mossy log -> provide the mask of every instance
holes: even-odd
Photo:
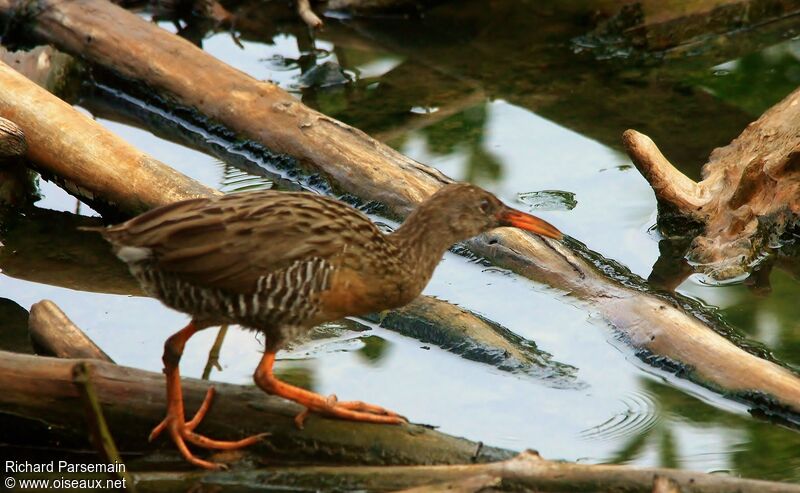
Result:
[[[250,139],[283,157],[297,169],[323,175],[339,191],[346,191],[364,200],[382,203],[388,212],[401,218],[450,179],[436,170],[415,161],[374,140],[362,132],[304,106],[275,85],[259,81],[223,63],[189,43],[112,4],[98,0],[43,0],[32,15],[29,27],[36,37],[105,67],[129,79],[143,83],[177,105],[195,110],[216,123],[223,124],[241,137]],[[791,419],[800,421],[800,378],[791,371],[742,350],[680,307],[678,303],[627,287],[599,273],[593,264],[565,246],[515,230],[502,227],[468,243],[470,248],[495,264],[573,295],[624,335],[642,355],[656,355],[660,361],[670,361],[687,370],[683,374],[702,385],[757,406],[769,403],[769,408],[778,408]],[[14,15],[15,4],[9,0],[0,0],[0,15]]]
[[[256,462],[295,461],[325,463],[376,464],[460,464],[501,460],[512,456],[511,452],[439,433],[427,427],[413,424],[398,426],[359,424],[313,415],[307,420],[303,431],[294,426],[294,417],[303,409],[296,404],[277,397],[269,396],[254,386],[215,384],[216,396],[212,407],[198,430],[202,433],[220,439],[237,439],[250,434],[269,432],[270,437],[243,452],[245,460]],[[60,359],[0,352],[0,416],[8,414],[50,427],[49,438],[54,443],[85,443],[84,412],[79,390],[73,384],[72,370],[76,363],[84,363],[92,368],[92,382],[110,429],[119,448],[125,453],[152,450],[147,440],[150,429],[162,419],[165,411],[164,378],[162,374],[124,367],[97,360]],[[185,378],[183,386],[187,410],[198,408],[208,388],[208,382]],[[163,440],[164,448],[171,454],[178,454]]]
[[[623,141],[632,160],[653,188],[658,201],[660,226],[666,229],[693,224],[702,226],[702,233],[693,240],[688,252],[688,258],[698,264],[698,269],[718,279],[726,279],[748,273],[756,259],[800,225],[800,89],[797,89],[751,124],[730,145],[714,150],[703,168],[703,180],[698,183],[685,176],[670,163],[647,136],[629,129],[623,136]]]

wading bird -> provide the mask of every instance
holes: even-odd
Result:
[[[191,463],[211,470],[223,466],[195,457],[184,442],[211,449],[236,449],[257,442],[261,434],[236,441],[216,441],[193,432],[211,404],[212,388],[192,421],[185,421],[178,364],[187,340],[200,329],[225,324],[236,324],[265,333],[266,347],[253,379],[264,392],[289,399],[307,407],[297,420],[299,426],[309,411],[349,420],[393,424],[406,421],[394,412],[359,401],[338,401],[335,396],[324,396],[280,381],[272,374],[276,353],[287,341],[323,322],[395,308],[407,304],[421,293],[445,251],[453,244],[500,226],[512,226],[558,240],[560,232],[545,221],[508,207],[489,192],[469,184],[449,184],[418,206],[395,232],[384,234],[362,213],[338,200],[310,193],[259,191],[180,201],[150,211],[119,225],[99,229],[147,292],[170,307],[191,315],[191,323],[166,340],[163,357],[167,384],[167,416],[151,433],[151,440],[166,428],[182,455]]]

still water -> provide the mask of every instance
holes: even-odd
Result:
[[[470,1],[456,15],[443,7],[419,19],[327,19],[327,29],[314,40],[292,16],[275,20],[248,3],[234,10],[245,17],[234,36],[227,32],[210,33],[199,40],[205,50],[259,79],[275,81],[311,106],[363,130],[413,158],[437,168],[454,178],[479,183],[512,205],[536,213],[606,257],[618,261],[643,278],[671,272],[681,259],[659,254],[671,250],[656,228],[656,205],[653,193],[622,151],[619,136],[628,127],[649,133],[671,160],[694,179],[712,148],[728,143],[745,125],[800,84],[800,43],[790,31],[727,59],[711,54],[666,60],[603,56],[575,40],[584,26],[557,9],[532,16],[508,9],[482,9],[483,2]],[[745,407],[643,364],[604,324],[560,294],[512,274],[448,252],[425,293],[459,305],[499,323],[577,371],[569,385],[555,385],[534,375],[511,374],[374,326],[367,332],[349,332],[315,341],[281,354],[277,369],[297,371],[318,392],[371,401],[403,413],[413,421],[437,425],[441,431],[516,450],[535,448],[547,458],[676,467],[800,482],[800,435],[794,430],[750,417]],[[162,341],[187,319],[148,298],[90,293],[0,275],[0,296],[26,308],[43,298],[52,299],[118,363],[160,372]],[[796,258],[775,255],[759,278],[720,286],[695,275],[680,283],[677,292],[700,301],[746,337],[763,344],[787,365],[800,369],[800,286]],[[267,178],[243,172],[215,157],[174,143],[107,115],[97,120],[135,146],[208,185],[228,192],[273,186]],[[221,371],[212,371],[211,380],[249,384],[263,344],[257,335],[234,328],[227,333],[220,355]],[[182,375],[200,377],[217,331],[200,332],[190,342],[182,362]],[[76,201],[52,184],[42,182],[40,208],[75,212]],[[77,105],[83,109],[98,107],[93,98],[108,98],[109,88],[89,87]],[[95,214],[82,204],[80,214]],[[160,25],[175,33],[172,22]]]

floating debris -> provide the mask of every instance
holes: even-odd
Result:
[[[529,210],[544,211],[562,211],[571,210],[575,208],[577,204],[574,193],[566,191],[553,190],[537,191],[517,194],[517,199],[521,202],[529,206]]]

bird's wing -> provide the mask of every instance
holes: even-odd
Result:
[[[120,225],[106,229],[102,234],[118,247],[137,247],[146,250],[159,268],[191,283],[245,293],[253,292],[260,278],[298,263],[316,259],[328,260],[342,252],[351,237],[352,229],[377,229],[363,214],[337,201],[313,194],[262,191],[230,195],[213,199],[194,199],[171,204],[146,213]]]

